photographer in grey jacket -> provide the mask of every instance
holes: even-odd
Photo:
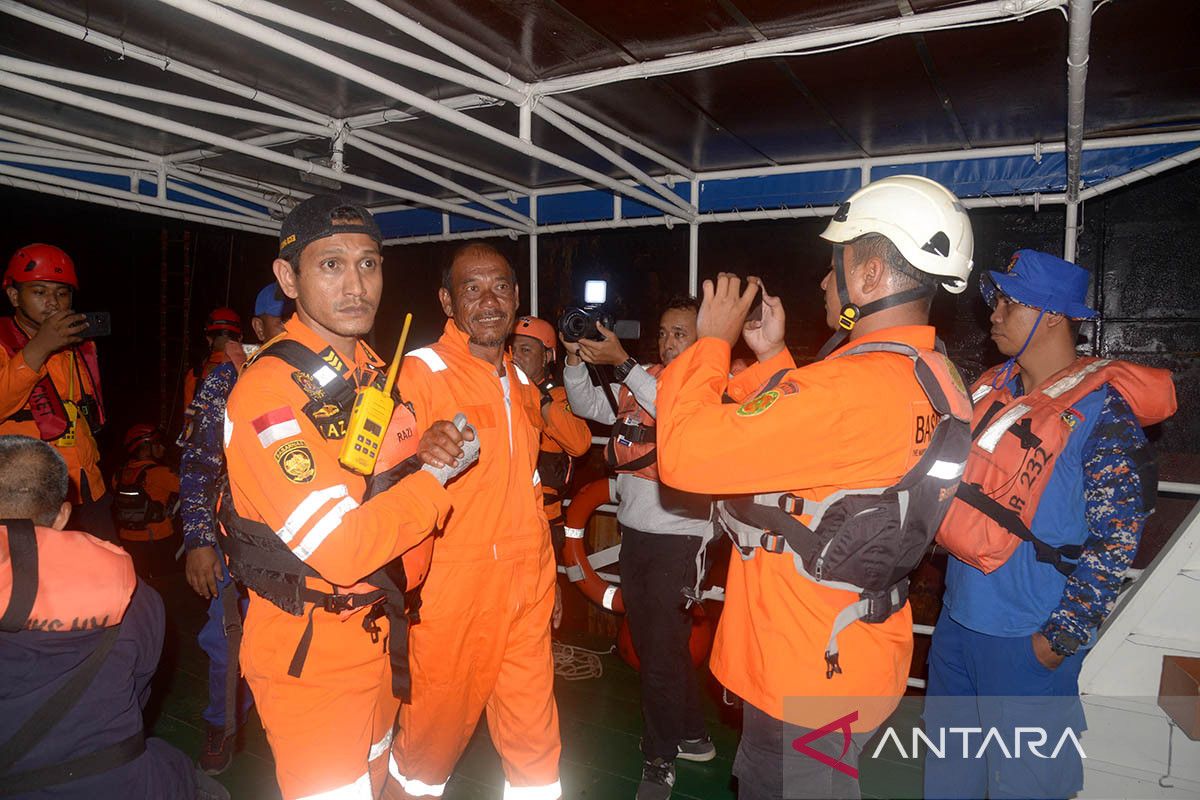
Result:
[[[674,490],[658,481],[655,446],[655,400],[658,375],[667,364],[696,340],[697,301],[689,296],[672,299],[662,313],[658,334],[659,363],[644,367],[631,358],[613,332],[597,324],[602,340],[563,341],[567,356],[562,376],[571,408],[579,416],[613,426],[605,457],[616,472],[617,518],[622,537],[620,557],[621,586],[629,628],[639,660],[644,730],[641,746],[645,760],[637,795],[638,800],[667,800],[675,781],[675,758],[708,762],[716,751],[705,729],[698,685],[689,650],[692,617],[685,605],[684,589],[698,589],[704,573],[703,556],[713,534],[711,497]],[[618,382],[608,387],[618,408],[615,414],[605,387],[594,384],[585,363],[612,365]]]

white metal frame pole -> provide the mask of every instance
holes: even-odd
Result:
[[[367,178],[335,170],[257,146],[248,145],[243,142],[190,125],[173,121],[104,100],[6,72],[0,71],[8,87],[17,90],[123,120],[129,123],[144,126],[223,147],[266,161],[379,192],[492,224],[509,227],[513,224],[511,220],[464,206],[450,203]]]
[[[245,215],[205,208],[183,203],[141,195],[134,190],[123,190],[33,170],[8,165],[0,164],[0,174],[27,182],[34,182],[49,186],[85,192],[92,195],[138,203],[158,209],[186,212],[211,224],[219,224],[218,221],[236,223],[261,230],[278,229],[278,223],[268,219],[255,217],[248,208]]]
[[[303,60],[382,94],[413,106],[435,117],[520,153],[632,197],[661,211],[686,220],[690,215],[672,203],[623,184],[604,174],[481,122],[461,112],[446,108],[435,101],[316,47],[241,15],[204,0],[157,0],[160,2],[252,39],[259,43]]]
[[[109,50],[123,58],[127,57],[150,64],[164,71],[179,74],[226,91],[237,96],[275,108],[319,124],[329,124],[331,117],[251,87],[240,84],[183,62],[145,49],[87,27],[69,21],[11,0],[0,0],[0,13],[6,13],[40,26]]]
[[[270,236],[277,236],[277,229],[262,227],[247,223],[239,223],[205,216],[197,213],[168,209],[158,205],[149,198],[142,196],[135,200],[133,195],[128,195],[129,199],[106,196],[79,189],[18,178],[0,174],[0,184],[20,189],[58,196],[74,200],[113,207],[125,210],[156,215],[160,217],[183,220]]]
[[[754,42],[748,44],[668,57],[532,83],[528,88],[532,94],[541,96],[575,91],[627,80],[649,78],[696,70],[753,59],[870,41],[881,38],[969,25],[1019,20],[1033,14],[1054,10],[1066,4],[1068,0],[992,0],[965,6],[921,13]],[[364,0],[349,0],[357,6]]]
[[[434,32],[378,0],[347,0],[354,6],[415,39],[435,48],[436,50],[488,79],[493,84],[516,92],[521,96],[512,102],[517,105],[532,105],[535,114],[542,107],[627,148],[673,173],[688,179],[694,177],[693,171],[627,135],[557,100],[550,98],[533,96],[530,85]],[[467,86],[471,86],[461,71],[433,61],[435,67],[428,72]],[[246,2],[260,3],[266,0],[242,0]]]
[[[1086,85],[1093,0],[1070,0],[1068,44],[1068,114],[1066,130],[1066,154],[1067,162],[1066,189],[1067,200],[1064,239],[1064,260],[1075,262],[1077,252],[1080,183]]]
[[[699,224],[697,220],[689,224],[689,241],[688,252],[689,256],[688,273],[688,293],[694,297],[699,297],[698,278],[698,240]],[[699,183],[698,179],[691,179],[690,184],[690,199],[693,207],[699,208]]]
[[[529,299],[531,316],[537,317],[539,313],[539,302],[538,298],[539,286],[538,247],[538,235],[535,231],[528,236],[529,246]],[[529,198],[530,206],[530,214],[535,220],[537,217],[537,194],[531,194]]]

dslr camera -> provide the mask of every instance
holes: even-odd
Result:
[[[577,342],[583,339],[602,342],[603,338],[596,327],[597,323],[614,332],[619,339],[640,338],[640,325],[637,321],[615,320],[612,315],[604,306],[606,299],[606,281],[600,280],[585,280],[584,305],[567,308],[558,320],[557,327],[565,342]]]

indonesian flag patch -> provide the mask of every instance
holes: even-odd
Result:
[[[301,429],[297,420],[291,409],[287,407],[282,407],[266,413],[252,420],[251,424],[255,430],[262,447],[266,448],[287,438],[300,435]]]

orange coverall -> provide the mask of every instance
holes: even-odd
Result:
[[[180,490],[179,477],[167,466],[152,460],[131,460],[123,467],[114,480],[114,485],[133,481],[141,469],[146,468],[143,478],[143,485],[151,500],[161,503],[169,514],[164,521],[148,523],[144,530],[130,530],[118,528],[120,537],[130,541],[155,541],[169,538],[173,532],[173,525],[170,512],[172,497],[178,498]]]
[[[540,440],[540,452],[554,454],[565,453],[567,457],[578,457],[586,454],[591,445],[591,432],[585,420],[573,414],[568,403],[565,387],[555,386],[548,390],[552,400],[541,408],[544,427]],[[543,501],[546,515],[551,525],[562,524],[562,491],[543,482]]]
[[[294,369],[282,360],[268,356],[247,367],[228,400],[225,438],[228,469],[235,508],[241,516],[264,523],[325,580],[308,579],[308,586],[321,591],[365,591],[370,587],[356,586],[362,578],[427,538],[449,511],[450,497],[430,473],[418,472],[362,504],[366,481],[337,463],[342,439],[324,439],[302,409],[309,399],[293,377]],[[389,628],[386,617],[375,621],[382,630],[375,643],[362,626],[364,610],[336,615],[309,605],[305,616],[293,616],[251,591],[240,663],[254,696],[275,758],[277,777],[285,800],[315,796],[370,800],[381,792],[398,701],[392,696],[390,661],[384,650]],[[360,342],[353,354],[336,353],[343,376],[360,383],[379,366],[378,359]],[[329,346],[297,318],[291,319],[285,335],[319,354]],[[311,644],[300,677],[290,677],[288,668],[310,618],[312,625]]]
[[[82,364],[76,365],[77,354],[70,350],[56,352],[48,358],[41,371],[35,371],[26,364],[23,352],[19,352],[10,358],[0,347],[0,435],[21,435],[40,440],[37,424],[32,421],[16,421],[8,418],[26,407],[35,384],[48,374],[63,401],[78,403],[82,398],[85,389],[94,396],[95,390]],[[86,475],[91,502],[97,500],[105,494],[105,483],[99,468],[99,455],[95,439],[85,418],[77,415],[73,431],[51,442],[67,464],[71,485],[70,498],[75,503],[80,491],[82,475]]]
[[[691,492],[727,494],[787,491],[811,500],[821,500],[836,490],[890,486],[914,465],[927,446],[931,407],[915,378],[911,361],[892,353],[872,353],[821,361],[798,369],[787,350],[767,362],[756,364],[729,380],[730,347],[721,340],[705,337],[678,357],[660,377],[657,398],[659,471],[665,483]],[[854,623],[838,635],[843,673],[827,680],[824,652],[837,613],[858,599],[857,594],[819,585],[797,573],[792,554],[757,550],[750,560],[731,557],[724,609],[709,666],[724,686],[773,718],[816,729],[842,714],[859,711],[854,732],[873,730],[893,711],[904,693],[912,655],[911,609],[906,605],[881,624]],[[857,338],[841,349],[869,341],[893,341],[932,350],[936,334],[931,326],[893,327]],[[790,370],[775,391],[755,396],[760,387],[781,368]],[[720,402],[725,390],[741,406]],[[864,704],[855,698],[877,698]]]
[[[505,799],[555,800],[560,795],[558,765],[560,746],[557,711],[554,699],[550,627],[556,572],[536,469],[541,420],[538,391],[506,356],[509,404],[494,366],[470,354],[466,336],[448,319],[443,335],[434,346],[413,351],[405,359],[399,381],[401,395],[414,404],[418,432],[462,409],[480,436],[480,462],[447,486],[455,507],[434,547],[431,569],[421,593],[420,622],[411,628],[412,703],[402,706],[391,768],[388,797],[437,797],[442,792],[485,707],[490,734],[502,761],[506,780]]]

